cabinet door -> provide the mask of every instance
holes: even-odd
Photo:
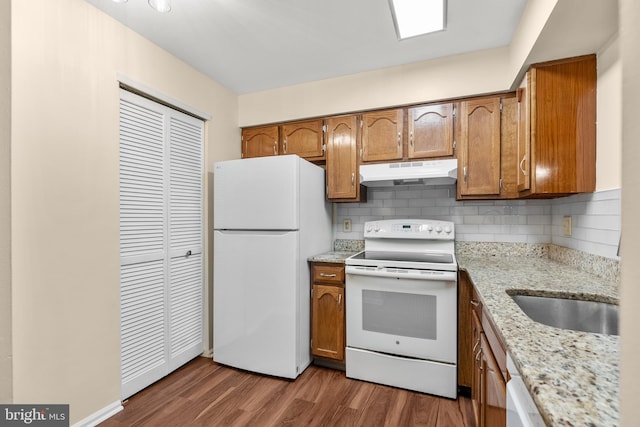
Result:
[[[531,193],[539,195],[560,195],[595,191],[596,133],[596,94],[597,74],[595,54],[584,57],[572,58],[534,66],[531,70]]]
[[[473,345],[472,350],[472,363],[473,367],[472,376],[472,385],[471,390],[472,404],[476,425],[480,426],[480,420],[482,417],[482,403],[483,379],[482,375],[483,369],[482,351],[481,347],[482,331],[481,322],[476,312],[472,310],[471,316]]]
[[[263,126],[252,128],[242,129],[242,158],[271,156],[278,155],[278,126],[274,125],[275,126]]]
[[[459,165],[458,187],[460,195],[500,195],[500,97],[494,97],[469,100],[461,102],[460,112],[461,130],[460,144],[462,160]]]
[[[403,129],[403,109],[395,109],[393,110],[380,111],[365,113],[362,116],[362,162],[372,161],[393,160],[402,159],[403,155],[402,139]]]
[[[313,284],[313,291],[312,314],[312,354],[318,356],[339,360],[344,360],[344,332],[345,328],[344,291],[343,287],[317,284]]]
[[[530,190],[530,163],[531,159],[530,152],[530,133],[531,129],[530,98],[531,93],[530,88],[530,71],[526,75],[517,91],[517,102],[518,100],[517,115],[518,126],[517,133],[517,158],[518,164],[516,172],[516,182],[518,191]]]
[[[409,119],[408,124],[409,128],[408,155],[409,159],[417,158],[432,157],[449,156],[453,155],[454,115],[454,107],[452,103],[416,107],[408,109],[408,115]]]
[[[281,139],[282,154],[296,154],[301,157],[308,159],[324,159],[323,134],[322,128],[323,124],[321,119],[317,120],[312,120],[288,123],[281,125],[280,133]]]
[[[346,199],[357,200],[359,196],[360,192],[357,155],[357,115],[331,118],[326,120],[327,131],[326,135],[327,141],[326,165],[327,195],[327,199]]]
[[[481,338],[481,347],[483,363],[483,390],[481,394],[483,396],[482,403],[484,410],[480,425],[494,427],[506,427],[506,384],[501,372],[495,359],[488,341],[483,334]]]
[[[473,338],[472,315],[472,307],[471,303],[472,299],[473,287],[466,273],[462,271],[459,274],[458,301],[458,385],[464,387],[471,387],[473,374],[473,356],[472,351],[474,343]]]

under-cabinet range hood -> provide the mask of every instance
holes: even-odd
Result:
[[[433,185],[448,185],[456,182],[457,174],[457,159],[446,159],[444,160],[433,160],[395,163],[374,164],[360,165],[359,170],[361,184],[370,187],[385,187],[397,185],[408,185],[412,184]]]

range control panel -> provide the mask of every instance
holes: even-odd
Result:
[[[455,231],[454,230],[454,223],[448,221],[407,219],[409,220],[383,220],[366,222],[364,228],[364,238],[370,238],[425,239],[454,240]]]

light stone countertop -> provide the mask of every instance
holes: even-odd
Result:
[[[620,299],[617,282],[605,279],[544,257],[528,256],[475,256],[465,253],[457,254],[459,269],[466,270],[477,289],[484,304],[497,327],[506,346],[543,417],[549,426],[619,426],[619,381],[620,341],[618,336],[613,336],[555,328],[538,323],[527,317],[505,291],[519,291],[532,295],[549,295],[617,303]]]
[[[308,262],[319,262],[332,263],[345,264],[345,259],[353,255],[358,252],[340,251],[331,251],[328,252],[312,256],[308,258]]]

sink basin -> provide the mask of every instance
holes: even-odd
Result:
[[[554,297],[546,297],[523,295],[510,295],[511,297],[527,316],[533,320],[547,325],[565,329],[613,335],[619,335],[618,328],[618,306],[614,304],[582,300],[577,300]]]

